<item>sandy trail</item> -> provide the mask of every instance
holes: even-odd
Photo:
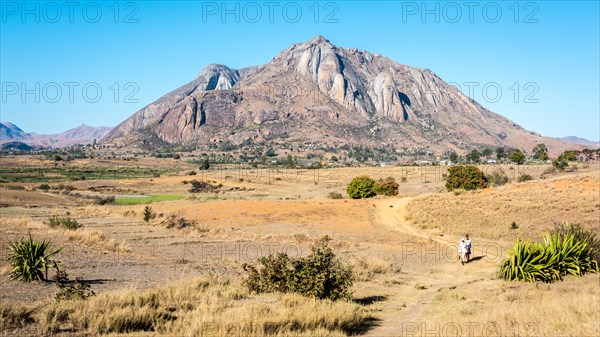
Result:
[[[497,267],[496,258],[492,256],[478,258],[474,256],[475,260],[464,266],[457,261],[450,258],[441,258],[426,264],[421,269],[417,268],[415,277],[419,279],[424,288],[411,292],[411,297],[390,296],[383,306],[388,307],[403,307],[402,311],[382,310],[379,325],[367,333],[366,336],[404,336],[416,325],[427,321],[426,310],[439,292],[445,288],[453,289],[460,286],[469,284],[469,288],[476,282],[493,277]],[[450,236],[432,236],[419,231],[406,220],[406,207],[414,198],[409,196],[395,200],[385,199],[376,201],[375,225],[385,230],[398,232],[416,240],[417,244],[432,244],[437,247],[445,247],[436,253],[440,254],[452,254],[452,247],[457,245],[459,238]],[[482,246],[490,241],[476,239],[475,244]]]

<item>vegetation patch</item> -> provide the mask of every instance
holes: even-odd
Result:
[[[70,230],[75,230],[81,227],[81,224],[76,220],[68,216],[62,217],[54,216],[50,218],[49,217],[48,224],[51,228],[64,228]]]
[[[30,233],[28,238],[22,238],[14,242],[9,245],[10,252],[9,257],[12,266],[11,279],[29,282],[37,280],[42,281],[46,280],[48,267],[53,266],[58,270],[59,261],[55,260],[54,256],[59,253],[61,249],[51,252],[51,241],[47,240],[40,241],[34,240]]]
[[[294,259],[283,253],[258,259],[259,267],[247,264],[242,265],[248,273],[248,277],[243,281],[250,292],[261,293],[267,292],[298,293],[310,297],[333,300],[344,299],[350,299],[353,280],[352,269],[343,265],[328,245],[326,240],[322,240],[312,247],[312,252],[309,256]]]
[[[595,234],[591,232],[577,231],[571,226],[566,224],[561,229],[545,234],[542,242],[531,242],[518,239],[510,251],[508,259],[503,262],[498,273],[499,277],[509,281],[518,280],[532,282],[551,282],[562,280],[566,274],[581,276],[588,272],[599,272],[598,262],[593,258],[593,249],[589,244],[595,242]]]
[[[156,194],[158,195],[146,196],[138,196],[116,197],[113,204],[120,205],[133,205],[148,204],[156,202],[169,201],[184,199],[189,196],[182,195]]]
[[[360,176],[354,178],[347,187],[346,191],[349,196],[354,199],[365,198],[370,198],[376,196],[375,188],[376,184],[374,180],[367,176]]]
[[[455,166],[449,167],[448,171],[448,175],[445,186],[448,191],[451,191],[457,189],[473,190],[487,187],[488,183],[487,179],[484,174],[480,169],[475,166]]]

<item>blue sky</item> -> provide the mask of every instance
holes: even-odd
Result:
[[[600,139],[600,54],[600,9],[597,1],[548,1],[530,2],[470,1],[460,2],[387,1],[383,2],[351,1],[261,1],[253,2],[191,1],[67,2],[15,2],[2,0],[0,10],[0,31],[1,121],[11,121],[30,132],[47,133],[59,132],[82,124],[114,126],[138,110],[168,92],[190,81],[208,63],[220,63],[237,68],[267,63],[282,50],[294,43],[307,40],[320,33],[338,46],[377,52],[400,63],[431,69],[445,81],[455,83],[466,93],[486,107],[513,120],[527,129],[549,136],[574,135],[594,140]]]

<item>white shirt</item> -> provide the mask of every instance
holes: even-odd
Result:
[[[466,253],[468,251],[467,248],[466,242],[464,240],[460,240],[462,241],[459,244],[459,252],[462,253]]]

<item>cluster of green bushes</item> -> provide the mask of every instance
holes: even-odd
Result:
[[[305,296],[331,300],[348,299],[352,296],[350,289],[353,283],[352,271],[350,267],[343,266],[325,240],[323,240],[312,247],[312,252],[309,256],[298,258],[290,258],[286,253],[280,253],[274,256],[262,257],[258,260],[260,267],[247,264],[243,265],[244,270],[248,272],[248,277],[244,280],[244,284],[250,292],[260,293],[271,292],[280,292],[284,293],[291,292],[299,293]]]
[[[509,257],[501,265],[498,272],[499,277],[508,280],[519,280],[531,282],[551,282],[562,280],[564,276],[569,274],[581,276],[588,272],[599,272],[597,256],[598,252],[595,252],[599,245],[594,232],[584,230],[580,227],[566,224],[543,236],[543,242],[531,242],[518,239],[509,252]]]
[[[348,185],[346,191],[349,196],[354,199],[365,198],[370,198],[377,195],[394,196],[398,194],[398,184],[393,177],[389,177],[384,180],[382,179],[376,181],[367,176],[360,176],[354,178]]]

